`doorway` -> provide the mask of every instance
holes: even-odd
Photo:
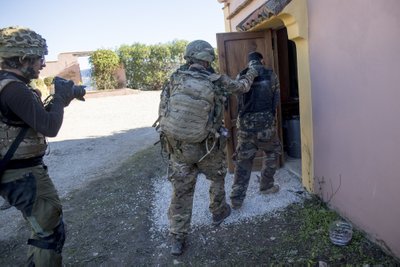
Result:
[[[247,66],[247,55],[249,51],[258,51],[263,54],[267,67],[272,67],[279,77],[281,96],[281,103],[279,107],[278,118],[278,127],[281,142],[283,146],[282,155],[280,158],[280,166],[286,168],[301,178],[301,152],[300,129],[299,94],[298,85],[297,68],[296,47],[295,43],[289,40],[286,28],[282,28],[273,30],[269,29],[257,32],[247,32],[221,33],[217,34],[217,41],[220,69],[221,73],[225,73],[234,79],[239,71]],[[230,132],[231,136],[228,140],[227,150],[228,154],[228,171],[233,174],[234,168],[234,164],[232,160],[232,156],[235,151],[237,140],[236,134],[237,102],[236,97],[232,96],[226,102],[224,114],[224,120],[225,126]],[[253,163],[253,170],[261,170],[261,159],[263,155],[259,151]]]
[[[299,102],[298,74],[296,52],[296,46],[294,42],[288,39],[287,29],[284,28],[273,30],[273,43],[276,48],[274,51],[274,56],[277,60],[275,62],[275,68],[278,72],[280,84],[281,97],[280,114],[280,135],[283,148],[283,152],[281,156],[281,165],[299,177],[301,177],[301,142]]]

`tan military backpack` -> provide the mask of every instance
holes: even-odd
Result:
[[[196,143],[201,142],[206,139],[210,132],[215,132],[214,125],[215,93],[215,88],[212,81],[213,77],[199,72],[187,71],[182,71],[178,70],[171,82],[172,84],[169,98],[167,100],[166,107],[160,116],[160,129],[164,134],[177,140],[192,143]]]

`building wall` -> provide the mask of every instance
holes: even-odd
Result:
[[[80,68],[78,60],[78,56],[73,55],[76,53],[62,53],[58,55],[58,61],[52,61],[46,62],[46,67],[41,71],[40,75],[42,78],[54,76],[59,76],[66,79],[70,79],[74,81],[74,83],[78,84],[82,82],[80,71]]]
[[[82,84],[81,70],[78,59],[83,56],[87,56],[92,52],[66,52],[58,55],[58,61],[50,61],[46,62],[46,67],[42,69],[40,74],[41,78],[59,76],[66,79],[73,80],[75,84]],[[125,88],[127,81],[126,77],[125,70],[122,65],[115,71],[115,77],[117,81],[117,88]]]
[[[301,121],[303,174],[303,183],[307,188],[323,197],[330,205],[394,254],[400,258],[400,231],[398,227],[400,220],[400,176],[396,162],[400,149],[400,125],[397,118],[400,113],[400,106],[397,102],[400,98],[400,78],[399,71],[400,54],[397,49],[400,45],[400,1],[396,0],[323,0],[292,0],[288,6],[277,16],[261,23],[250,30],[260,30],[274,27],[274,21],[281,20],[288,30],[289,39],[295,41],[297,49]],[[218,0],[225,4],[226,31],[236,31],[236,25],[245,19],[256,8],[267,1],[228,0],[224,1]],[[233,6],[237,7],[247,2],[247,6],[243,7],[237,15],[228,17],[234,11]],[[307,185],[311,182],[311,188]]]
[[[373,0],[354,0],[350,1],[326,0],[308,0],[310,68],[311,74],[314,135],[314,182],[315,190],[324,196],[325,201],[331,199],[330,204],[377,240],[383,240],[393,251],[396,255],[400,257],[400,193],[400,175],[397,163],[400,150],[400,126],[398,117],[400,113],[400,79],[399,70],[400,54],[398,50],[400,43],[400,1],[396,0],[377,1]]]

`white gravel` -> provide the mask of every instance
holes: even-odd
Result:
[[[283,209],[293,203],[298,203],[303,201],[306,194],[298,177],[291,173],[287,169],[283,168],[278,170],[275,176],[275,182],[280,185],[280,190],[277,194],[265,195],[259,193],[259,172],[253,172],[250,181],[246,197],[242,207],[238,210],[232,210],[231,216],[226,219],[224,224],[232,224],[250,220],[256,217],[267,214],[274,216],[275,212]],[[172,192],[172,188],[170,182],[164,177],[159,179],[154,183],[155,199],[153,203],[153,213],[155,230],[161,231],[168,228],[168,220],[166,212],[169,206],[170,197]],[[204,225],[210,225],[212,218],[208,208],[209,204],[209,189],[210,183],[204,176],[200,174],[197,180],[194,198],[192,220],[192,228]],[[227,202],[229,203],[229,195],[231,191],[231,187],[233,182],[233,174],[227,174],[225,184]]]
[[[57,137],[49,139],[50,153],[45,157],[45,161],[49,168],[50,175],[61,197],[65,197],[73,190],[85,187],[87,183],[96,179],[103,175],[111,172],[134,153],[151,145],[158,140],[158,135],[151,126],[157,117],[160,91],[139,91],[129,94],[116,96],[98,97],[88,97],[85,102],[74,101],[65,110],[64,123]],[[292,203],[301,201],[301,197],[295,191],[303,191],[300,180],[285,169],[280,169],[276,175],[276,179],[281,188],[279,193],[272,195],[262,195],[258,193],[257,173],[253,173],[244,205],[240,211],[233,211],[232,215],[226,220],[227,224],[239,222],[282,209]],[[168,226],[167,213],[171,192],[171,185],[165,177],[160,177],[153,182],[154,193],[152,218],[154,223],[154,230],[164,231]],[[208,210],[209,200],[209,182],[200,174],[196,187],[192,223],[193,227],[211,223],[211,215]],[[4,211],[0,211],[0,240],[5,240],[15,235],[19,221],[23,220],[21,214],[14,208]],[[229,195],[232,182],[232,175],[227,175],[226,184],[227,199],[229,202]]]
[[[50,154],[44,159],[49,168],[49,173],[62,197],[72,190],[80,187],[99,176],[112,172],[118,165],[136,152],[154,144],[158,139],[158,135],[152,125],[158,116],[159,91],[139,91],[135,90],[135,94],[93,98],[89,98],[85,102],[73,101],[65,111],[65,119],[61,130],[57,137],[49,139],[50,143]]]

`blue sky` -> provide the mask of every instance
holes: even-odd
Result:
[[[123,44],[132,44],[137,42],[147,44],[165,43],[177,39],[189,40],[203,39],[216,46],[216,33],[224,31],[222,4],[215,0],[116,0],[110,1],[98,0],[0,0],[0,28],[17,25],[30,28],[40,34],[46,39],[49,50],[48,60],[56,60],[58,54],[63,52],[86,51],[100,49],[114,49]]]

